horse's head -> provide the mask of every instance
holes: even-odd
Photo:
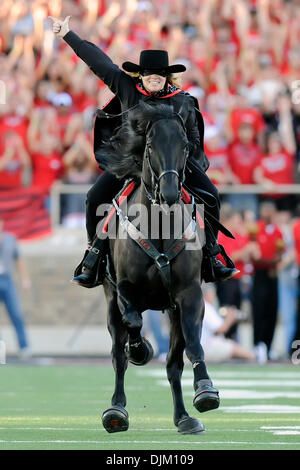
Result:
[[[181,192],[182,184],[184,180],[185,165],[188,154],[188,142],[184,123],[180,115],[174,112],[172,107],[164,105],[159,105],[148,110],[148,123],[145,130],[145,138],[146,136],[144,159],[143,165],[142,178],[148,198],[154,203],[172,205],[178,202]]]

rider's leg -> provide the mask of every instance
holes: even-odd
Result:
[[[96,182],[88,192],[86,200],[86,226],[88,239],[88,243],[92,244],[95,238],[97,225],[101,219],[101,217],[97,216],[97,210],[99,205],[104,204],[109,204],[122,187],[123,182],[118,179],[113,175],[107,171],[100,175]]]
[[[97,180],[93,187],[87,192],[86,207],[86,224],[88,243],[88,249],[85,253],[83,260],[75,272],[75,276],[71,282],[86,287],[94,287],[102,283],[106,266],[105,261],[108,247],[108,243],[106,239],[101,239],[96,236],[97,225],[101,221],[101,217],[97,215],[97,210],[100,204],[109,204],[122,187],[122,181],[118,180],[115,176],[108,172],[104,172]]]
[[[206,282],[220,281],[230,279],[238,273],[233,264],[229,263],[229,266],[225,266],[222,262],[217,259],[217,256],[220,252],[220,248],[218,244],[218,229],[213,222],[209,223],[206,219],[205,229],[206,241],[203,264],[204,264],[203,277]],[[205,204],[205,210],[209,212],[216,220],[220,221],[220,199],[218,190],[205,173],[194,165],[192,167],[192,172],[186,172],[186,182],[187,186],[201,189],[213,195],[215,200],[207,200],[209,205]]]

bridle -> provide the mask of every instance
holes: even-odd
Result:
[[[186,163],[188,155],[188,149],[185,150],[185,156],[184,165],[180,175],[178,171],[173,169],[169,169],[162,172],[161,174],[157,175],[154,169],[151,161],[151,157],[150,146],[151,144],[149,136],[150,131],[156,123],[162,120],[171,119],[169,118],[158,118],[158,119],[150,121],[147,125],[145,133],[146,137],[146,141],[144,157],[146,158],[146,161],[151,174],[152,188],[154,188],[154,194],[151,193],[151,191],[146,183],[142,177],[142,182],[145,189],[147,198],[155,205],[160,205],[159,194],[160,196],[160,182],[166,175],[171,174],[175,174],[178,179],[178,201],[180,197],[185,176],[185,171]],[[181,125],[186,135],[186,128],[183,119],[179,113],[174,113],[174,116],[179,119]]]

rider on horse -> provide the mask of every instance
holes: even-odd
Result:
[[[169,66],[168,52],[160,50],[146,50],[141,52],[139,65],[129,62],[123,63],[122,67],[127,73],[123,71],[101,50],[89,41],[83,40],[75,33],[68,28],[69,16],[63,21],[50,17],[54,20],[53,31],[70,45],[76,53],[103,82],[108,86],[115,96],[102,111],[95,120],[95,136],[94,147],[96,151],[105,140],[112,138],[114,131],[125,121],[128,111],[136,107],[141,101],[145,101],[152,106],[163,102],[173,107],[175,112],[180,114],[184,122],[189,142],[189,155],[185,181],[186,187],[192,187],[197,196],[199,190],[203,200],[208,192],[214,203],[209,205],[210,222],[205,225],[206,242],[204,262],[203,279],[207,282],[227,280],[239,273],[230,262],[227,266],[217,259],[220,249],[218,242],[220,203],[218,191],[206,174],[209,164],[203,149],[204,128],[203,117],[199,110],[197,100],[192,96],[175,85],[173,74],[186,71],[185,66],[178,64]],[[100,240],[96,235],[96,229],[99,219],[96,214],[98,206],[106,203],[110,203],[123,186],[122,182],[106,170],[87,194],[86,209],[86,223],[88,239],[88,247],[83,260],[75,272],[73,282],[84,287],[94,287],[102,283],[105,274],[106,266],[105,261],[108,248],[107,240]],[[101,167],[99,155],[95,154]]]

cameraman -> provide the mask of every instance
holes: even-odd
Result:
[[[230,328],[239,321],[238,314],[239,311],[235,308],[227,308],[227,313],[224,319],[218,312],[215,306],[216,296],[215,288],[213,284],[207,284],[202,287],[205,303],[205,311],[202,330],[201,343],[204,350],[206,360],[213,362],[223,362],[228,361],[234,358],[238,358],[250,361],[255,361],[255,355],[251,352],[246,350],[236,342],[223,336],[230,330]]]

